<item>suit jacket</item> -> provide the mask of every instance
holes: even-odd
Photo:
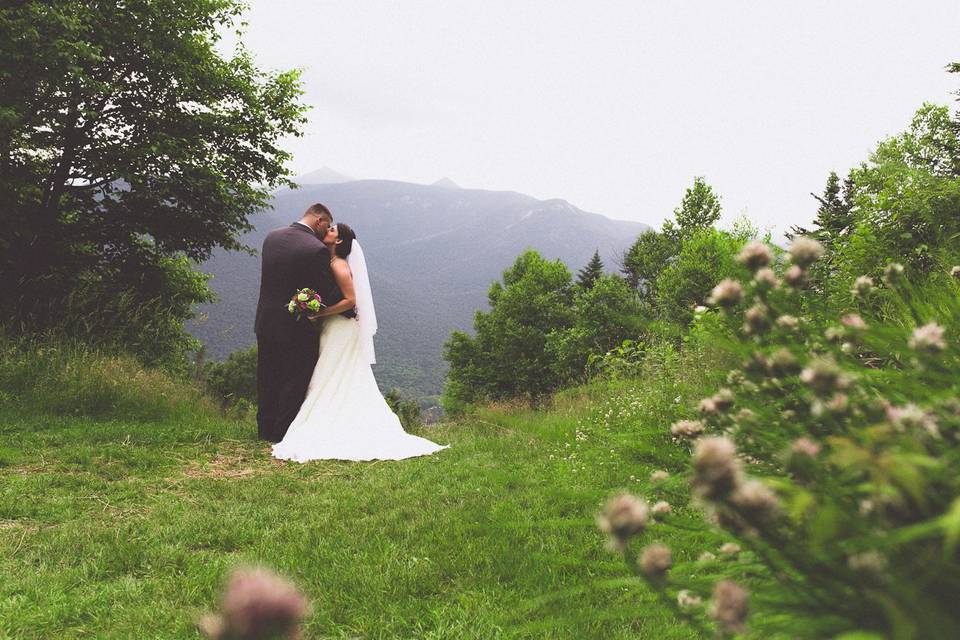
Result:
[[[331,305],[344,298],[334,280],[329,261],[329,252],[320,240],[304,225],[295,222],[288,227],[274,230],[267,235],[262,248],[261,286],[255,321],[255,331],[258,337],[264,337],[283,342],[304,342],[316,340],[317,331],[313,324],[304,318],[297,320],[286,308],[296,290],[308,287],[318,292],[326,305]]]

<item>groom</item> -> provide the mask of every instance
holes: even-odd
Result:
[[[267,235],[262,248],[261,287],[255,322],[258,351],[257,376],[258,438],[272,442],[280,442],[295,417],[304,399],[311,376],[319,355],[318,333],[312,322],[305,320],[297,321],[285,306],[297,290],[308,287],[318,292],[326,305],[334,304],[340,297],[331,272],[329,252],[321,241],[333,221],[332,213],[321,203],[311,205],[299,220],[288,227],[274,230]]]

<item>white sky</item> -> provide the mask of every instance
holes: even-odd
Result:
[[[793,223],[808,223],[817,207],[809,192],[820,192],[831,169],[842,173],[863,159],[881,138],[905,129],[913,112],[925,101],[952,104],[960,76],[943,71],[947,63],[960,60],[960,0],[649,1],[477,0],[472,1],[252,0],[245,40],[261,67],[271,69],[304,68],[305,100],[313,106],[305,137],[288,141],[296,174],[327,166],[356,178],[381,178],[428,183],[447,175],[463,187],[520,191],[541,198],[564,198],[580,208],[614,218],[636,220],[656,226],[674,210],[695,175],[703,175],[722,196],[725,225],[742,213],[779,235]]]

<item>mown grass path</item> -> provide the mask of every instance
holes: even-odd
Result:
[[[683,480],[675,477],[656,490],[646,486],[651,470],[683,468],[683,457],[662,433],[664,429],[636,389],[603,390],[602,400],[584,395],[561,398],[553,410],[541,412],[487,410],[467,420],[424,430],[421,434],[452,447],[433,456],[397,462],[296,464],[274,462],[250,425],[203,417],[189,423],[140,423],[0,413],[0,638],[197,638],[196,617],[215,605],[225,575],[236,565],[264,564],[295,580],[314,605],[307,627],[307,638],[690,638],[693,633],[678,624],[645,586],[629,576],[619,557],[606,550],[593,518],[608,495],[618,488],[681,501]],[[714,541],[663,529],[678,561],[690,561]]]

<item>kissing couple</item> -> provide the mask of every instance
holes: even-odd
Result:
[[[333,224],[333,216],[325,205],[318,203],[309,207],[298,222],[270,232],[263,243],[260,293],[255,322],[258,350],[257,374],[258,438],[274,443],[271,454],[279,459],[301,462],[324,459],[352,460],[399,459],[430,454],[447,447],[405,432],[379,390],[371,368],[375,360],[373,337],[378,328],[364,255],[354,231],[346,224]],[[325,306],[305,319],[298,319],[287,309],[293,294],[307,287],[319,294]]]

